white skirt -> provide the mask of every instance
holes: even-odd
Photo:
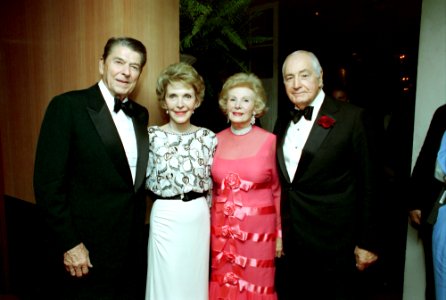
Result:
[[[148,250],[148,267],[146,293],[146,300],[208,300],[210,233],[210,212],[205,197],[201,197],[194,200],[186,202],[179,200],[156,200],[153,205],[150,218],[150,226]]]

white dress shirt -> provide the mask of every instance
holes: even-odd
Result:
[[[290,123],[285,136],[285,140],[283,146],[283,150],[285,162],[288,174],[291,181],[293,181],[302,152],[314,123],[316,119],[324,99],[325,93],[321,89],[317,96],[309,106],[313,106],[312,119],[308,120],[303,117],[296,123],[290,121]]]
[[[135,181],[137,158],[137,148],[136,137],[132,120],[132,118],[128,116],[121,110],[118,111],[118,113],[114,112],[114,98],[108,89],[105,85],[102,80],[99,83],[99,87],[104,98],[120,137],[123,146],[126,154],[133,180],[133,182]],[[125,102],[130,100],[126,99],[122,100]]]

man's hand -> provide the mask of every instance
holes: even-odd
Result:
[[[421,224],[421,210],[411,210],[409,213],[409,217],[412,224],[419,225]]]
[[[79,278],[88,274],[90,268],[94,267],[93,266],[90,261],[89,255],[88,251],[82,242],[80,244],[71,249],[64,253],[64,262],[65,268],[71,275]]]
[[[356,266],[359,271],[361,271],[365,270],[368,266],[372,264],[378,259],[377,255],[371,252],[364,249],[362,249],[357,246],[356,246],[354,251],[356,262]]]
[[[283,251],[282,238],[278,237],[277,236],[276,243],[276,252],[275,256],[279,258],[283,255],[284,255]]]

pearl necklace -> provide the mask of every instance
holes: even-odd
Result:
[[[190,124],[188,128],[184,131],[179,131],[174,129],[170,123],[168,123],[168,126],[171,132],[177,134],[183,134],[190,133],[192,130],[193,126]]]
[[[244,135],[250,132],[252,128],[252,125],[250,125],[246,127],[241,129],[237,129],[232,126],[230,128],[231,132],[234,134],[239,136]]]

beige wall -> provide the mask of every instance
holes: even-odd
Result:
[[[2,170],[5,194],[34,203],[32,179],[35,149],[41,122],[48,103],[53,96],[65,91],[89,87],[99,80],[98,62],[107,39],[112,36],[131,36],[140,40],[146,45],[148,52],[148,62],[141,77],[139,85],[133,94],[133,98],[150,110],[150,124],[160,123],[162,116],[159,111],[155,93],[155,80],[161,69],[179,59],[179,0],[17,0],[13,1],[1,0],[2,14],[0,21],[0,113],[1,119],[0,133],[2,149],[3,170]]]
[[[412,166],[414,166],[435,110],[440,106],[446,103],[446,1],[442,0],[423,0],[420,28],[418,63],[417,74],[416,97],[413,144]]]

